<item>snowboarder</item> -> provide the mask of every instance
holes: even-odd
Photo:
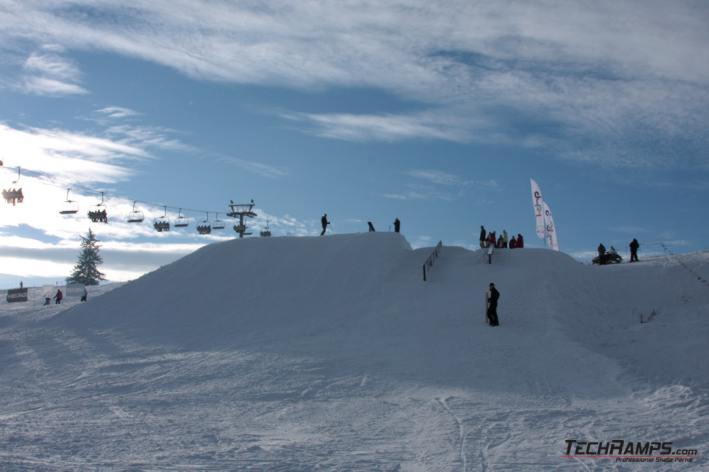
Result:
[[[394,221],[394,231],[397,233],[401,232],[400,231],[400,224],[401,224],[399,219],[397,216]]]
[[[606,250],[605,246],[601,243],[598,247],[597,249],[598,253],[599,264],[605,264],[605,258]]]
[[[480,247],[484,249],[487,245],[487,233],[485,227],[481,224],[480,231]]]
[[[370,232],[374,232],[376,231],[371,221],[369,221],[367,222],[368,226],[368,231]]]
[[[498,326],[499,322],[497,312],[497,304],[499,299],[500,293],[495,287],[494,283],[491,282],[489,285],[489,289],[486,295],[487,306],[487,310],[486,314],[488,323],[491,326]]]
[[[328,220],[326,212],[321,218],[322,231],[320,235],[324,235],[326,231],[328,225],[330,225],[330,223]]]
[[[518,233],[517,238],[517,248],[524,248],[524,240],[522,235]]]
[[[63,294],[60,289],[58,289],[54,297],[55,301],[55,304],[61,304],[61,302],[63,298]]]
[[[638,261],[637,252],[639,248],[639,243],[635,237],[629,244],[630,251],[631,253],[630,262],[636,262]]]

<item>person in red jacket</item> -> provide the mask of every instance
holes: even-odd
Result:
[[[56,305],[57,304],[61,304],[61,302],[63,298],[63,294],[61,290],[59,289],[58,289],[54,297]]]
[[[517,245],[517,241],[515,236],[512,236],[512,237],[509,243],[509,247],[510,249],[514,249],[518,247]]]

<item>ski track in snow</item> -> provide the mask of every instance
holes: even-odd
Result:
[[[285,320],[262,308],[263,324],[246,317],[236,331],[219,338],[222,329],[210,328],[215,338],[200,344],[198,328],[187,318],[168,312],[160,322],[183,323],[184,338],[154,336],[156,326],[145,324],[151,336],[141,337],[91,307],[110,307],[111,296],[94,296],[112,287],[101,287],[79,311],[60,312],[76,303],[68,299],[66,307],[0,304],[0,470],[283,470],[439,471],[640,470],[702,470],[708,464],[701,454],[709,449],[709,385],[705,363],[709,297],[669,261],[648,262],[631,267],[584,267],[543,251],[496,255],[492,267],[476,253],[445,246],[425,285],[418,280],[420,263],[427,251],[396,252],[389,246],[390,264],[372,275],[372,260],[361,271],[372,279],[362,288],[347,280],[354,297],[343,303],[342,314],[328,305],[322,318],[310,306],[298,312],[288,300]],[[565,439],[674,441],[676,447],[699,449],[700,455],[694,464],[652,465],[617,464],[607,461],[561,459]],[[484,325],[480,298],[489,280],[495,280],[502,293],[499,329]],[[631,310],[658,308],[661,314],[650,323],[639,325]],[[159,280],[157,271],[123,291],[138,301],[141,283]],[[153,313],[136,315],[123,306],[118,307],[133,324],[140,324]],[[312,290],[298,286],[287,296],[313,298]],[[313,270],[327,280],[334,279],[327,264]],[[694,266],[708,268],[707,258],[695,254]],[[628,291],[641,293],[642,301],[627,303]],[[166,271],[174,277],[180,262]],[[384,303],[389,295],[397,301],[393,306]],[[157,287],[145,293],[159,298]],[[179,277],[169,283],[185,286]]]

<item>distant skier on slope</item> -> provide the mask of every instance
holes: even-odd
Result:
[[[55,304],[61,304],[61,302],[63,298],[63,294],[61,290],[59,289],[58,289],[54,297],[55,300]]]
[[[503,229],[502,236],[502,248],[508,248],[508,243],[509,241],[508,234],[505,229],[504,231]]]
[[[519,233],[518,232],[517,239],[517,248],[524,248],[524,241],[523,236]]]
[[[328,225],[330,225],[330,221],[329,223],[327,216],[327,213],[325,213],[321,218],[322,231],[320,235],[324,235],[326,231]]]
[[[497,312],[497,306],[500,295],[499,291],[495,287],[494,283],[489,283],[489,289],[486,294],[487,308],[486,317],[487,315],[487,321],[490,326],[499,326],[499,322]]]
[[[397,233],[401,232],[400,231],[400,227],[401,223],[398,217],[394,219],[394,231]]]
[[[484,249],[487,245],[487,233],[485,227],[481,224],[480,231],[480,239],[479,237],[480,243],[480,247]]]
[[[368,226],[368,231],[370,232],[374,232],[376,231],[371,221],[369,221],[367,222]]]
[[[605,259],[606,249],[605,247],[602,243],[597,247],[599,264],[605,264]]]
[[[630,251],[631,253],[630,262],[636,262],[638,261],[637,252],[639,248],[639,243],[635,237],[629,244]]]

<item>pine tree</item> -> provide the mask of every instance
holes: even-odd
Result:
[[[86,285],[98,285],[101,280],[106,280],[104,274],[98,270],[97,266],[103,263],[102,258],[99,253],[99,246],[97,241],[93,232],[89,229],[87,237],[82,237],[81,245],[82,249],[75,267],[72,274],[66,281],[70,283],[80,283]]]

